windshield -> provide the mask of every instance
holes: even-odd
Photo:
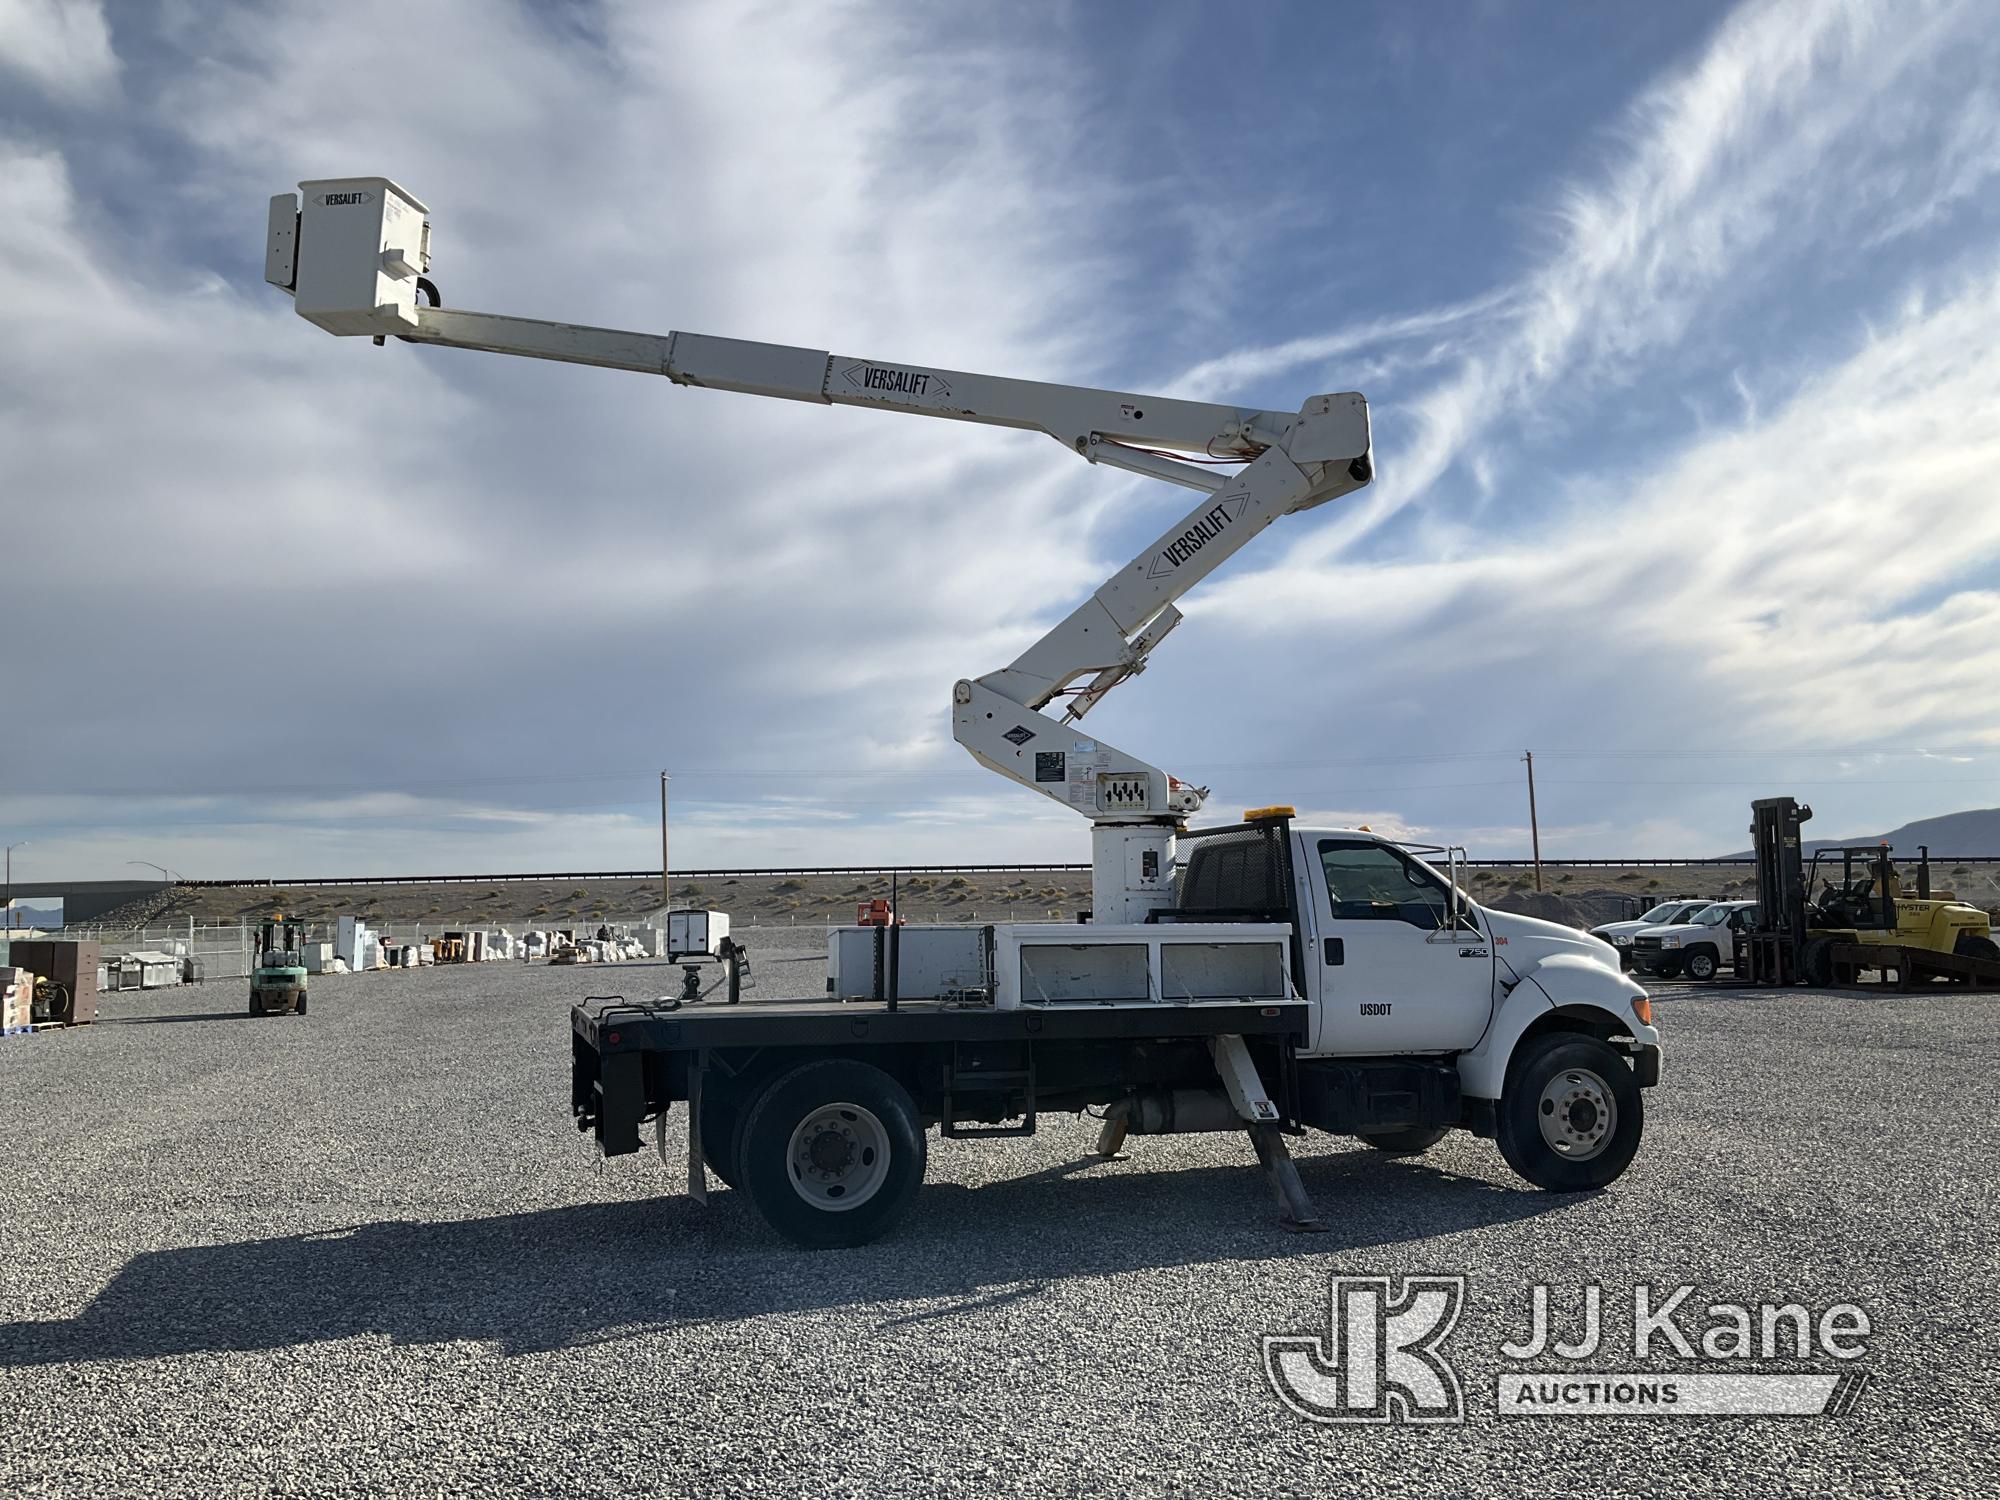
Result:
[[[1683,911],[1683,903],[1667,902],[1656,906],[1643,914],[1638,920],[1651,923],[1666,923]]]
[[[1700,912],[1691,919],[1694,923],[1701,925],[1717,925],[1726,921],[1737,908],[1718,904],[1711,906]]]

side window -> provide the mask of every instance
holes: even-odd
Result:
[[[1433,874],[1377,843],[1326,839],[1318,847],[1331,915],[1335,920],[1383,920],[1404,922],[1429,932],[1446,926],[1450,906],[1449,893]]]

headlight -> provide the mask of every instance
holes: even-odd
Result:
[[[1682,937],[1669,935],[1662,938],[1662,947],[1676,949],[1682,946]]]
[[[1616,946],[1624,947],[1631,946],[1633,942],[1632,936],[1628,934],[1622,934],[1614,936],[1613,941]]]

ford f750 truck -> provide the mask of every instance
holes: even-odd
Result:
[[[1247,1129],[1292,1227],[1316,1226],[1282,1141],[1312,1131],[1355,1136],[1390,1154],[1421,1153],[1456,1128],[1490,1138],[1519,1175],[1552,1192],[1603,1187],[1631,1163],[1643,1130],[1642,1091],[1660,1078],[1660,1047],[1647,997],[1603,941],[1547,921],[1477,907],[1428,863],[1372,832],[1299,827],[1280,809],[1241,825],[1182,835],[1175,904],[1144,924],[985,927],[988,983],[983,993],[707,1007],[592,1000],[573,1010],[573,1114],[609,1155],[641,1150],[643,1127],[687,1111],[690,1189],[705,1196],[707,1172],[748,1194],[775,1230],[803,1246],[857,1245],[887,1232],[913,1203],[925,1170],[928,1131],[951,1137],[1032,1134],[1047,1111],[1101,1111],[1100,1153],[1117,1154],[1128,1136]]]

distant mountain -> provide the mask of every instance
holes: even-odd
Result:
[[[1899,857],[1915,857],[1919,846],[1927,844],[1933,859],[1974,856],[2000,856],[2000,808],[1958,812],[1917,820],[1883,834],[1808,839],[1803,846],[1807,853],[1829,847],[1890,843]],[[1733,857],[1750,858],[1750,850],[1743,850]]]

